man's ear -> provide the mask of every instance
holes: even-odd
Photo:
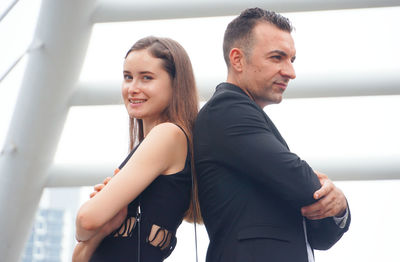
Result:
[[[245,59],[244,55],[242,50],[238,48],[232,48],[229,55],[230,63],[232,69],[238,72],[242,72],[243,68],[244,59]]]

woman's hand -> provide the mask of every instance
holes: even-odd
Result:
[[[72,262],[87,262],[90,258],[102,240],[108,235],[119,228],[124,221],[127,215],[127,206],[120,210],[117,214],[102,226],[99,230],[93,237],[86,241],[78,242],[75,248],[73,253]],[[102,184],[98,184],[94,186],[94,191],[90,194],[90,198],[92,198],[106,186],[111,179],[111,177],[107,177]]]
[[[119,228],[124,221],[127,215],[127,205],[126,207],[122,208],[114,217],[101,227],[100,231],[102,236],[104,237],[110,234],[114,231]],[[112,178],[113,177],[108,177],[104,179],[102,184],[98,184],[93,187],[94,191],[90,194],[90,198],[92,198],[104,188]]]
[[[76,236],[79,241],[87,241],[100,231],[106,223],[115,228],[115,224],[110,222],[119,222],[123,214],[116,215],[126,207],[135,199],[161,174],[167,175],[176,173],[184,168],[187,152],[187,140],[185,134],[179,127],[172,123],[162,123],[152,128],[135,152],[129,159],[121,170],[114,176],[111,179],[107,178],[102,185],[96,185],[91,198],[82,205],[78,212],[76,222]]]
[[[94,186],[94,191],[90,194],[90,198],[92,198],[105,187],[112,178],[110,177],[106,177],[108,178],[105,178],[102,184],[98,184]]]

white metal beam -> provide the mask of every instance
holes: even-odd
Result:
[[[307,160],[317,170],[326,173],[333,180],[371,180],[394,179],[400,179],[400,163],[398,157],[365,158],[355,157],[345,157],[327,158],[315,157]],[[115,167],[115,163],[103,163],[94,165],[56,165],[51,167],[48,171],[48,179],[46,185],[48,187],[63,187],[86,186],[92,186],[101,182],[106,177],[111,175]]]
[[[164,19],[185,18],[223,16],[236,15],[246,8],[258,6],[258,7],[265,8],[279,12],[296,12],[362,8],[383,7],[400,6],[400,0],[301,0],[249,0],[245,1],[241,0],[232,0],[228,2],[225,0],[166,0],[161,2],[157,0],[138,1],[124,0],[104,0],[99,2],[92,18],[95,23],[132,21]]]
[[[4,11],[4,12],[0,14],[0,22],[2,21],[4,17],[6,17],[11,10],[17,3],[20,0],[13,0],[7,7]]]
[[[400,74],[390,73],[379,73],[379,75],[369,74],[353,73],[345,75],[339,75],[327,72],[327,74],[310,77],[305,76],[291,81],[285,94],[285,98],[339,97],[348,96],[362,96],[385,95],[400,95]],[[112,105],[122,103],[120,89],[121,81],[104,83],[79,83],[77,88],[70,101],[70,106],[99,105]],[[198,88],[201,99],[205,101],[209,99],[213,93],[217,84],[225,77],[223,75],[219,78],[204,78],[198,79]]]
[[[333,180],[351,180],[355,181],[368,180],[380,180],[384,179],[389,180],[396,179],[400,179],[400,165],[399,156],[371,157],[346,156],[323,158],[321,156],[310,159],[308,161],[314,169],[326,173]]]
[[[49,187],[70,187],[91,186],[100,183],[108,176],[112,176],[113,172],[115,168],[115,163],[103,163],[94,165],[72,164],[60,164],[54,165],[48,170],[46,186]]]
[[[80,106],[109,105],[114,105],[122,103],[121,90],[121,81],[117,81],[111,82],[99,82],[79,83],[75,89],[75,91],[72,95],[69,102],[70,106]]]
[[[305,0],[301,1],[293,0],[233,0],[228,2],[221,0],[169,0],[161,2],[156,0],[140,1],[101,1],[94,10],[95,0],[80,1],[76,0],[63,1],[43,0],[35,38],[43,43],[43,47],[31,53],[16,107],[5,142],[5,147],[0,153],[0,238],[0,252],[2,261],[13,262],[18,261],[28,235],[43,187],[92,185],[99,182],[113,170],[113,163],[93,166],[51,166],[57,143],[60,137],[69,106],[79,105],[117,104],[121,102],[119,89],[110,89],[111,86],[120,86],[120,82],[100,85],[96,84],[96,89],[91,89],[91,84],[82,84],[76,85],[91,32],[92,22],[107,22],[232,15],[236,15],[246,7],[257,6],[284,12],[396,6],[400,6],[400,0]],[[334,82],[335,77],[330,76],[329,84],[323,85],[326,81],[303,82],[297,79],[288,90],[287,97],[310,97],[391,94],[399,94],[399,76],[392,75],[385,78],[380,75],[379,83],[373,76],[355,76],[347,82]],[[400,165],[397,159],[363,159],[335,160],[331,158],[314,161],[316,167],[329,174],[332,179],[337,180],[400,179]],[[203,99],[209,98],[220,79],[206,79],[199,83],[200,93]],[[73,89],[79,90],[74,94]]]
[[[51,163],[60,137],[69,107],[68,98],[77,82],[91,33],[92,25],[89,19],[94,7],[95,0],[82,1],[78,0],[61,1],[47,0],[42,0],[39,18],[34,38],[39,42],[44,43],[42,47],[30,53],[28,62],[15,108],[3,149],[0,154],[0,251],[1,261],[18,262],[28,237],[40,198],[47,179],[47,170]]]

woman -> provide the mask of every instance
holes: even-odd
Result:
[[[76,222],[76,237],[79,242],[74,250],[73,261],[108,261],[161,261],[169,255],[176,243],[175,233],[184,216],[192,222],[196,215],[199,222],[199,211],[196,193],[192,195],[196,200],[191,201],[190,196],[195,184],[195,179],[192,186],[191,166],[192,158],[192,129],[197,113],[198,100],[191,63],[183,47],[173,40],[165,38],[147,37],[136,42],[126,55],[123,70],[122,96],[130,119],[130,154],[121,165],[118,174],[111,179],[106,179],[103,185],[96,186],[91,198],[78,211]]]

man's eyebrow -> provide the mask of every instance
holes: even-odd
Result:
[[[288,54],[285,52],[281,50],[273,50],[269,52],[268,55],[275,53],[276,53],[284,57],[288,57]],[[296,58],[296,56],[294,56],[291,58],[291,62],[294,62]]]
[[[282,56],[288,57],[286,56],[288,56],[287,53],[283,52],[285,51],[279,50],[273,50],[271,51],[267,54],[271,54],[276,53]]]

